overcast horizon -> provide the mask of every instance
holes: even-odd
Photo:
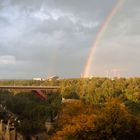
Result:
[[[99,0],[68,0],[70,1],[62,0],[21,0],[23,1],[15,0],[0,0],[0,32],[1,30],[0,39],[0,79],[30,79],[34,77],[48,77],[53,75],[57,75],[63,78],[66,77],[80,77],[83,72],[91,47],[102,24],[107,16],[118,0],[105,0],[107,1]],[[90,74],[94,76],[106,76],[108,72],[111,77],[113,74],[112,69],[121,69],[121,76],[132,77],[140,76],[140,24],[140,0],[125,0],[123,4],[111,20],[97,46],[93,58]]]

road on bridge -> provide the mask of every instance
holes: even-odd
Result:
[[[7,90],[9,89],[13,89],[17,90],[15,89],[20,90],[31,90],[36,92],[37,94],[38,95],[44,99],[47,99],[43,92],[43,91],[48,90],[48,91],[53,90],[57,90],[61,88],[58,86],[0,86],[0,88],[1,90],[6,89]]]
[[[60,86],[0,86],[0,89],[21,89],[34,90],[47,90],[60,89]]]

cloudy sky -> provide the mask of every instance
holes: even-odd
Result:
[[[88,54],[97,34],[100,29],[100,27],[104,20],[118,0],[0,0],[0,79],[23,78],[44,77],[53,75],[57,75],[61,77],[79,77],[83,73]],[[120,73],[124,76],[140,76],[140,0],[125,0],[124,3],[114,16],[107,27],[105,32],[99,42],[94,55],[90,74],[96,76],[105,76],[108,70],[110,75],[112,74],[111,69],[123,69],[124,71]]]

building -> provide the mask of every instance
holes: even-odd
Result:
[[[60,78],[57,76],[52,76],[48,78],[49,81],[58,80]]]
[[[33,78],[33,80],[38,81],[44,81],[44,79],[42,78]]]
[[[2,119],[0,122],[0,134],[2,138],[2,140],[16,140],[16,130],[13,123],[9,123],[11,122],[9,120],[7,124],[2,123],[4,122],[3,121]]]
[[[23,136],[16,132],[16,129],[13,122],[12,124],[9,120],[7,124],[4,123],[2,119],[0,122],[0,140],[23,140]]]

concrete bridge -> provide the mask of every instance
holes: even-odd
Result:
[[[0,86],[0,89],[4,90],[3,89],[9,90],[8,89],[23,90],[28,90],[35,91],[35,93],[44,99],[46,99],[46,96],[45,96],[43,91],[50,90],[48,91],[57,90],[61,88],[58,86]]]

